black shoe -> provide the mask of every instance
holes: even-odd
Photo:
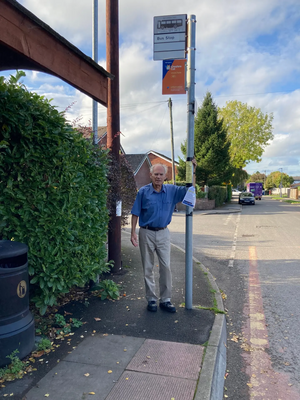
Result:
[[[171,313],[175,313],[176,311],[176,309],[174,305],[169,301],[167,302],[160,302],[160,308],[162,308],[162,309]]]
[[[152,312],[156,312],[157,310],[157,306],[156,301],[149,301],[148,303],[147,310]]]

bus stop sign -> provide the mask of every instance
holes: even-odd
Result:
[[[187,14],[176,15],[162,16],[154,17],[154,33],[153,56],[153,60],[170,60],[181,59],[181,60],[186,58],[187,28]]]

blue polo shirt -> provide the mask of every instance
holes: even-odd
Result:
[[[176,186],[168,184],[164,184],[160,192],[156,192],[153,187],[152,183],[151,183],[139,189],[136,199],[132,208],[131,213],[139,217],[139,226],[149,226],[155,228],[162,228],[167,226],[171,221],[172,216],[176,203],[181,202],[186,194],[186,187],[182,186]]]

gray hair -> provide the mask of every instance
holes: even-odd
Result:
[[[166,175],[168,171],[168,167],[165,165],[161,163],[157,163],[153,165],[150,167],[150,172],[152,175],[155,166],[160,166],[164,168],[165,173]]]

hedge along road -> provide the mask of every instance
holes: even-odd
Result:
[[[224,395],[233,400],[258,398],[268,400],[281,399],[300,400],[300,360],[298,356],[300,349],[299,337],[300,323],[300,271],[299,267],[300,251],[300,206],[279,202],[264,196],[263,201],[257,201],[255,206],[242,206],[241,213],[225,214],[206,214],[194,211],[193,224],[193,255],[206,266],[216,279],[218,286],[223,292],[225,307],[228,311],[227,317],[228,329],[227,356],[227,369]],[[174,214],[170,229],[172,242],[182,247],[184,243],[185,213]]]

